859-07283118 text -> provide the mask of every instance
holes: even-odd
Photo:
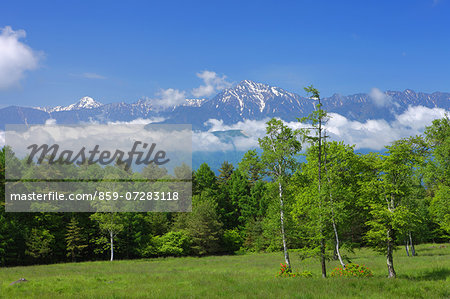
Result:
[[[114,200],[141,201],[151,200],[158,201],[171,201],[171,200],[175,201],[179,199],[179,191],[169,192],[162,192],[156,191],[152,192],[136,191],[123,192],[101,191],[97,191],[93,193],[71,193],[67,194],[59,192],[49,191],[51,192],[41,193],[34,192],[28,193],[10,193],[10,201],[64,201],[68,200],[73,201],[92,201],[96,200],[107,201]]]

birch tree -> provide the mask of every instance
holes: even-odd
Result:
[[[100,229],[102,232],[106,233],[109,238],[110,256],[110,261],[113,261],[114,257],[114,241],[118,233],[120,233],[124,228],[122,218],[120,213],[114,212],[108,212],[102,213],[98,212],[91,215],[91,219],[97,221]]]
[[[298,167],[297,155],[301,149],[301,143],[298,139],[299,132],[290,128],[283,123],[283,121],[274,118],[267,122],[266,131],[266,136],[259,139],[259,144],[263,152],[261,156],[261,160],[266,169],[267,175],[271,177],[273,181],[278,184],[278,192],[280,208],[280,217],[281,231],[284,254],[285,261],[289,269],[291,269],[291,265],[288,250],[285,230],[284,215],[284,190],[287,179]]]
[[[411,221],[417,221],[419,218],[415,214],[408,204],[408,198],[413,190],[413,186],[414,172],[423,160],[423,148],[419,142],[413,138],[397,140],[387,147],[387,155],[368,155],[365,160],[370,164],[374,174],[371,179],[364,182],[362,187],[365,191],[366,197],[371,210],[370,213],[372,217],[367,223],[371,229],[367,232],[367,239],[374,249],[386,255],[388,274],[388,278],[396,278],[396,272],[394,267],[393,252],[396,247],[396,238],[407,233],[412,224]]]

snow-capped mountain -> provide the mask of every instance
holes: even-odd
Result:
[[[48,108],[50,107],[37,107],[35,108],[46,112],[51,112],[68,111],[84,109],[90,109],[97,108],[103,106],[103,104],[94,100],[93,98],[86,96],[82,98],[79,101],[68,106],[59,106]]]
[[[248,80],[244,80],[232,88],[225,89],[210,99],[188,99],[180,105],[163,109],[153,105],[151,99],[141,99],[133,103],[121,103],[102,104],[89,97],[85,97],[72,105],[49,108],[32,108],[12,106],[0,109],[0,129],[3,129],[5,124],[43,124],[49,119],[53,119],[60,124],[70,124],[82,122],[94,122],[103,123],[121,121],[126,122],[141,118],[157,120],[166,123],[191,123],[194,129],[203,130],[207,128],[206,122],[210,119],[222,120],[224,124],[233,124],[246,119],[259,120],[275,117],[279,117],[287,121],[292,121],[307,115],[314,110],[315,101],[280,88]],[[394,120],[396,116],[407,110],[409,106],[424,106],[430,108],[437,107],[450,110],[450,93],[436,92],[429,94],[408,89],[402,92],[394,91],[379,92],[378,96],[381,100],[374,95],[365,93],[343,96],[338,94],[322,99],[323,107],[329,112],[339,113],[351,120],[365,121],[369,119],[383,119],[389,121]]]
[[[195,128],[202,128],[207,120],[212,118],[221,120],[226,124],[230,124],[247,119],[253,119],[258,120],[276,116],[281,117],[287,120],[292,120],[299,116],[299,114],[311,112],[314,108],[313,101],[280,88],[248,80],[244,80],[232,88],[225,89],[212,98],[207,100],[203,100],[200,105],[196,107],[181,105],[177,107],[170,113],[165,115],[165,123],[192,123]]]
[[[202,105],[208,110],[212,110],[216,109],[219,113],[225,117],[233,115],[233,118],[253,119],[270,116],[275,113],[279,115],[283,113],[283,107],[287,107],[291,110],[301,112],[305,110],[306,106],[311,106],[312,102],[308,101],[296,94],[288,92],[280,88],[258,83],[248,80],[244,80],[236,86],[232,88],[226,89],[220,93],[210,101]]]

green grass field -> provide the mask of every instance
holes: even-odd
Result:
[[[347,298],[450,298],[450,245],[426,244],[417,246],[419,256],[407,258],[403,250],[397,250],[394,259],[398,279],[386,279],[387,274],[385,258],[366,248],[347,254],[354,263],[364,264],[372,269],[374,278],[333,278],[321,279],[320,274],[320,266],[317,260],[307,260],[301,261],[295,252],[291,256],[294,270],[310,270],[314,273],[314,278],[276,278],[275,276],[283,259],[282,253],[270,253],[196,258],[192,257],[139,260],[89,262],[6,268],[0,268],[0,298],[24,298],[28,297],[47,298],[118,298],[141,297],[177,298],[181,297],[202,298],[230,297],[235,298],[334,298],[338,297]],[[22,277],[26,278],[28,282],[10,285],[14,281]],[[328,264],[329,273],[338,263],[333,261]]]

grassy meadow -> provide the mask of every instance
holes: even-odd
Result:
[[[417,246],[418,257],[407,257],[402,247],[395,252],[394,261],[398,279],[386,279],[387,272],[385,257],[365,248],[356,250],[352,253],[344,252],[354,263],[364,264],[373,270],[374,278],[320,278],[320,262],[310,259],[301,261],[296,253],[291,253],[293,269],[298,271],[309,270],[313,272],[313,278],[279,278],[274,276],[279,269],[280,262],[284,262],[282,253],[264,253],[228,256],[222,256],[148,259],[144,260],[102,261],[4,268],[0,268],[0,298],[25,298],[29,297],[42,298],[171,298],[216,298],[220,297],[243,298],[413,298],[450,298],[450,244],[425,244]],[[330,261],[328,265],[328,274],[338,265],[338,261]],[[9,285],[23,276],[28,282]]]

